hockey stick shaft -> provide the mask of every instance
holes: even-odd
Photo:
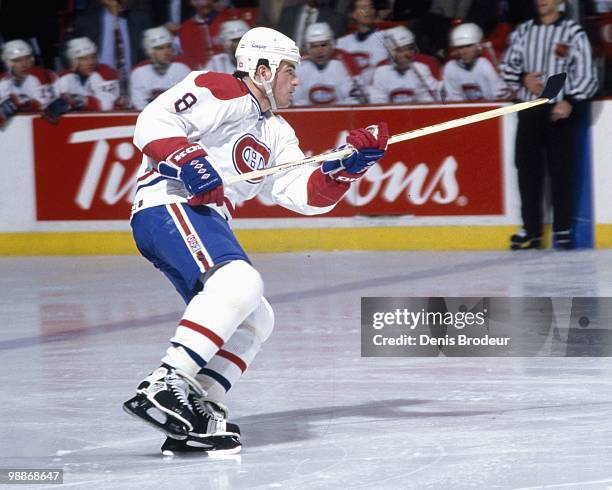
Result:
[[[519,103],[455,119],[391,136],[387,144],[393,144],[413,139],[459,127],[483,121],[514,113],[547,103],[554,99],[563,86],[566,76],[565,72],[550,77],[540,98],[531,101]],[[282,172],[305,165],[330,160],[345,158],[355,150],[349,147],[340,150],[324,153],[297,161],[284,163],[279,165],[234,176],[225,177],[224,182],[229,185],[242,181],[255,179]]]

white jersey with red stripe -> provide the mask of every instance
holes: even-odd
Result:
[[[119,83],[116,72],[105,64],[98,64],[95,71],[87,77],[83,77],[71,70],[63,72],[55,83],[55,92],[59,95],[76,95],[87,98],[87,104],[84,110],[96,110],[109,111],[113,109],[116,101],[119,97]]]
[[[379,31],[374,30],[367,34],[353,33],[340,37],[337,41],[336,47],[349,53],[355,60],[361,71],[361,82],[365,85],[370,84],[372,80],[374,69],[380,62],[388,58],[389,54],[384,44],[383,34]]]
[[[368,87],[370,103],[397,103],[430,102],[440,100],[440,94],[441,82],[434,78],[429,68],[426,64],[414,61],[407,70],[399,70],[395,65],[387,64],[379,66],[375,69],[372,84]]]
[[[135,109],[142,110],[150,102],[162,93],[179,82],[189,74],[191,70],[186,64],[179,62],[172,62],[163,73],[159,72],[151,61],[145,61],[133,68],[130,77],[130,97],[132,105]]]
[[[353,86],[352,77],[343,62],[337,59],[332,58],[323,66],[318,65],[313,61],[309,59],[305,59],[298,65],[296,70],[299,80],[299,84],[294,94],[293,105],[299,106],[304,105],[323,105],[346,104],[356,103],[356,100],[349,96]]]
[[[53,82],[58,78],[53,72],[35,67],[22,80],[18,81],[10,72],[2,75],[0,78],[0,101],[12,95],[21,110],[28,111],[34,111],[44,109],[54,98]]]
[[[145,108],[137,120],[133,143],[143,152],[132,213],[154,206],[188,202],[189,194],[180,180],[167,179],[156,171],[157,164],[181,149],[193,148],[193,144],[199,144],[208,153],[207,157],[223,178],[304,158],[294,131],[284,119],[270,112],[262,113],[258,102],[244,82],[230,75],[211,72],[194,71],[181,82],[162,94]],[[228,218],[236,203],[248,200],[260,193],[268,200],[301,214],[319,214],[331,210],[336,202],[321,195],[321,181],[325,176],[317,167],[303,166],[286,172],[225,186],[225,204],[219,211]],[[332,183],[342,191],[338,199],[349,188],[338,183]]]
[[[235,60],[226,53],[220,53],[211,57],[211,58],[208,62],[204,68],[204,71],[210,71],[220,73],[233,74],[237,69]]]
[[[492,100],[506,98],[510,96],[510,92],[504,81],[488,59],[479,56],[470,67],[459,60],[452,60],[446,63],[443,70],[443,79],[445,95],[445,100],[450,101],[473,100]]]

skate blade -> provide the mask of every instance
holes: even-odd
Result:
[[[165,441],[161,448],[162,455],[169,457],[192,455],[194,454],[207,455],[208,457],[215,458],[236,455],[241,451],[242,447],[239,441],[233,438],[210,438],[209,436],[208,440],[197,440],[193,439],[181,440],[169,439]]]
[[[138,395],[127,401],[122,405],[123,409],[126,413],[151,426],[160,431],[169,437],[178,440],[184,440],[188,439],[187,430],[184,426],[174,426],[178,430],[172,431],[167,429],[167,427],[148,414],[148,410],[155,407],[150,401],[145,398],[143,401]],[[169,417],[165,414],[166,417]]]

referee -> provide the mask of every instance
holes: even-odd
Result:
[[[573,240],[571,227],[575,201],[572,183],[576,168],[575,148],[579,130],[578,122],[580,113],[586,109],[587,100],[596,92],[598,85],[589,42],[582,27],[559,10],[563,0],[535,0],[537,14],[535,18],[521,24],[513,31],[501,68],[504,79],[515,92],[515,97],[521,101],[533,100],[541,94],[547,77],[560,72],[566,72],[568,76],[564,88],[551,103],[520,112],[515,143],[515,163],[517,168],[523,229],[511,236],[511,249],[515,250],[541,248],[543,191],[546,170],[550,176],[553,211],[553,240],[557,247],[565,249],[573,248]]]

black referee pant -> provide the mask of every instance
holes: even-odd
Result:
[[[573,109],[569,118],[552,123],[550,116],[553,104],[548,104],[520,112],[516,137],[515,152],[515,163],[517,168],[523,225],[528,235],[538,237],[542,235],[543,219],[543,196],[546,171],[550,177],[553,211],[553,232],[565,231],[571,229],[575,198],[573,194],[573,182],[575,171],[575,152],[577,133],[579,129],[577,122],[580,102]]]

